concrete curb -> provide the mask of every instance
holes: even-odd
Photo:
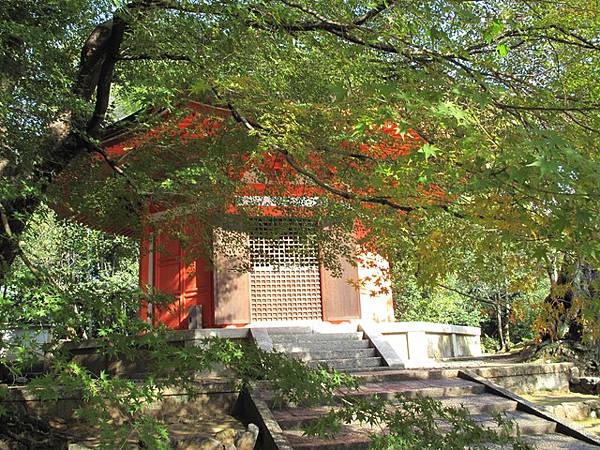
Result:
[[[239,412],[243,411],[245,413],[239,415],[244,421],[256,424],[260,430],[256,448],[260,448],[264,450],[294,450],[290,444],[272,413],[266,402],[244,389],[240,394],[235,410]]]
[[[556,430],[557,432],[594,445],[600,446],[600,438],[583,430],[577,428],[568,421],[559,418],[551,414],[544,409],[508,390],[484,378],[471,370],[464,369],[458,371],[458,377],[484,385],[486,390],[495,394],[512,400],[517,402],[517,410],[523,411],[552,422],[556,423]]]
[[[267,329],[263,328],[250,328],[250,336],[255,343],[258,348],[266,352],[273,352],[273,343]]]
[[[372,344],[376,350],[383,359],[387,366],[397,368],[404,368],[405,364],[402,359],[388,342],[376,328],[363,324],[359,324],[359,330],[363,331],[365,336]]]

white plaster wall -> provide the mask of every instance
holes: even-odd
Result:
[[[448,358],[455,356],[453,353],[452,340],[452,336],[448,334],[442,334],[426,333],[427,345],[427,353],[428,357],[433,359]]]
[[[389,343],[396,352],[399,357],[404,360],[409,359],[409,355],[407,337],[407,333],[402,333],[396,334],[383,335],[384,339]]]
[[[51,339],[51,332],[50,328],[33,328],[13,328],[0,331],[0,340],[7,344],[7,348],[0,348],[0,357],[6,357],[10,360],[17,358],[17,355],[10,351],[10,345],[20,345],[36,354],[41,354],[41,345],[49,343]]]
[[[361,320],[379,322],[394,322],[394,310],[390,276],[389,275],[389,264],[387,260],[380,255],[373,253],[362,253],[357,256],[357,265],[360,288],[359,294],[360,298],[361,314]]]
[[[479,336],[463,335],[457,335],[456,337],[459,356],[472,356],[476,357],[481,356],[482,352],[481,349],[480,338]]]
[[[381,323],[376,325],[378,331],[398,355],[402,359],[414,365],[441,358],[481,356],[480,335],[480,328],[423,322],[396,322],[394,323]]]

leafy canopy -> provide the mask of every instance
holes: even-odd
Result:
[[[246,157],[258,162],[267,154],[277,155],[312,184],[325,190],[315,214],[348,230],[357,215],[390,254],[407,254],[411,248],[437,272],[447,271],[444,248],[457,253],[492,234],[527,247],[533,257],[541,257],[551,248],[576,253],[595,262],[598,251],[598,18],[594,6],[586,1],[524,3],[511,1],[349,2],[176,1],[160,0],[90,4],[80,1],[9,10],[3,43],[21,58],[21,70],[4,76],[14,82],[3,91],[5,148],[22,172],[5,185],[8,196],[24,195],[24,187],[43,190],[48,178],[26,177],[45,156],[34,145],[65,112],[73,118],[66,131],[85,150],[100,151],[94,143],[108,123],[128,110],[167,107],[173,119],[190,114],[183,105],[189,97],[225,107],[232,115],[227,126],[236,137],[183,142],[174,136],[132,152],[133,156],[110,162],[115,176],[93,182],[83,175],[74,181],[83,199],[74,207],[113,217],[116,210],[138,211],[149,197],[170,204],[186,203],[197,217],[214,217],[240,188],[232,176]],[[112,73],[86,72],[85,58],[77,65],[76,48],[95,21],[112,41],[113,53],[99,52],[106,61],[113,57]],[[156,115],[138,114],[139,127],[156,127]],[[89,91],[81,92],[81,77],[100,77]],[[424,140],[411,148],[416,132]],[[53,18],[44,28],[38,17]]]

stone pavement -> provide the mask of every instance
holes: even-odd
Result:
[[[396,393],[402,393],[409,397],[420,395],[429,396],[437,399],[447,406],[464,406],[478,423],[486,427],[495,428],[491,414],[501,413],[509,420],[514,421],[525,441],[541,449],[590,449],[598,447],[565,435],[558,432],[556,423],[516,409],[518,402],[487,392],[484,385],[458,378],[455,370],[433,370],[390,370],[359,372],[354,374],[363,379],[364,383],[356,395],[365,396],[377,395],[391,400],[395,398]],[[302,428],[324,415],[332,407],[324,406],[313,408],[305,408],[294,405],[279,407],[271,404],[272,412],[292,448],[296,449],[329,450],[343,449],[348,450],[369,449],[371,432],[384,433],[385,429],[378,429],[357,423],[343,425],[341,429],[329,438],[317,438],[305,436]],[[263,398],[269,401],[269,397],[266,393]]]
[[[556,416],[568,420],[590,432],[600,435],[600,396],[583,394],[571,392],[540,391],[523,395],[523,397],[538,405],[542,406]]]

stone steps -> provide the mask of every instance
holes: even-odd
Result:
[[[379,372],[359,372],[352,374],[360,379],[362,383],[372,383],[388,381],[430,380],[437,379],[457,378],[460,370],[454,369],[405,369],[390,368],[390,370]]]
[[[493,413],[511,413],[516,412],[517,403],[511,400],[488,394],[482,394],[478,395],[467,395],[452,397],[443,397],[438,399],[444,406],[451,407],[458,407],[463,406],[472,415],[476,417],[488,417]],[[293,408],[281,409],[273,411],[274,416],[280,425],[285,428],[299,428],[316,420],[331,410],[331,407],[323,406],[324,407],[306,408],[299,407]]]
[[[328,438],[323,438],[304,436],[303,431],[298,429],[290,430],[286,430],[284,434],[293,449],[320,450],[364,450],[369,449],[370,441],[369,431],[357,425],[343,425],[335,436]]]
[[[477,402],[478,395],[467,396],[444,398],[439,400],[446,406],[459,406],[459,404],[463,404],[469,413],[473,416],[476,421],[483,421],[491,419],[490,413],[506,413],[508,419],[518,418],[533,417],[516,411],[516,402],[504,399],[491,395],[481,395],[481,399]],[[332,409],[332,407],[325,407],[307,408],[291,408],[274,410],[273,414],[281,427],[288,429],[300,428],[315,421]],[[524,424],[530,432],[531,425],[541,425],[534,422],[528,422],[524,420]],[[547,428],[543,428],[540,432],[547,432]],[[542,421],[544,426],[546,425],[546,421]],[[528,434],[539,434],[537,433],[529,432]]]
[[[377,356],[376,350],[373,348],[358,348],[356,349],[329,350],[301,351],[294,351],[287,353],[293,357],[304,361],[319,360],[323,360],[341,358],[356,358],[373,357]]]
[[[317,438],[304,436],[302,431],[298,430],[287,431],[285,435],[292,448],[296,449],[311,450],[368,450],[370,447],[370,437],[367,431],[355,426],[343,426],[337,436],[330,439],[324,438]],[[531,445],[538,450],[588,450],[599,449],[594,445],[585,443],[567,436],[557,433],[552,432],[538,435],[526,435],[521,437],[523,441]],[[501,446],[489,444],[484,447],[493,450],[506,450],[507,446]]]
[[[386,432],[376,427],[369,427],[358,423],[346,424],[333,438],[314,438],[303,435],[302,427],[317,419],[319,415],[299,414],[286,416],[280,413],[275,415],[276,419],[282,428],[286,429],[285,434],[293,448],[314,449],[368,449],[370,444],[370,433]],[[505,414],[506,420],[512,420],[516,425],[512,436],[516,436],[518,434],[529,437],[536,436],[544,436],[555,432],[556,424],[520,411],[512,411]],[[489,415],[471,416],[478,423],[486,428],[497,430],[498,426]],[[440,424],[440,432],[449,431],[445,424]]]
[[[305,334],[311,334],[314,330],[309,326],[284,326],[280,327],[274,326],[269,326],[264,328],[268,330],[269,335],[272,337],[283,335],[287,335],[294,334],[292,335]]]
[[[294,449],[317,449],[321,450],[328,449],[368,449],[371,441],[370,433],[381,433],[386,431],[357,424],[351,424],[342,426],[339,432],[330,438],[317,438],[305,436],[302,427],[310,422],[298,420],[294,422],[287,420],[279,423],[294,425],[283,432]],[[535,442],[538,449],[537,442],[544,442],[548,435],[554,436],[550,440],[557,442],[581,444],[586,445],[574,439],[554,433],[556,428],[554,423],[537,418],[533,418],[528,414],[520,412],[507,414],[506,420],[513,420],[516,425],[512,434],[516,437],[518,432],[528,442]],[[490,429],[497,430],[498,426],[491,417],[492,416],[475,416],[474,419],[483,426]],[[548,449],[575,448],[588,448],[575,446],[571,447],[548,447]],[[443,423],[440,427],[440,431],[445,432]],[[589,448],[597,448],[590,444]]]
[[[465,395],[459,396],[441,397],[437,399],[446,407],[464,408],[472,415],[476,415],[515,411],[517,406],[517,402],[509,399],[489,394],[482,393],[482,394]]]
[[[367,397],[375,395],[388,400],[392,401],[396,399],[396,394],[400,393],[409,398],[414,398],[418,396],[440,397],[447,402],[453,401],[457,402],[461,399],[469,398],[469,396],[483,394],[485,390],[483,386],[476,383],[460,379],[433,379],[425,383],[418,380],[414,380],[410,382],[394,381],[382,383],[370,383],[362,385],[358,390],[348,391],[339,391],[340,396],[347,395],[354,397]],[[271,407],[275,406],[272,402],[272,397],[269,392],[261,391],[261,398],[267,402]]]
[[[341,371],[350,371],[363,369],[365,368],[380,367],[384,364],[382,358],[378,356],[372,357],[364,357],[342,358],[335,358],[316,360],[311,360],[307,363],[309,367],[316,368],[320,366],[324,366]]]
[[[496,430],[498,426],[493,419],[494,414],[499,413],[507,420],[515,424],[513,435],[520,434],[527,442],[531,441],[539,449],[579,449],[598,448],[575,439],[556,433],[556,423],[516,409],[518,402],[485,392],[485,388],[482,384],[454,377],[444,377],[447,371],[431,371],[427,377],[424,371],[413,371],[414,378],[408,377],[410,371],[383,371],[371,373],[361,373],[360,377],[367,382],[357,390],[345,393],[354,396],[368,396],[377,395],[394,402],[398,392],[409,398],[420,396],[428,396],[436,398],[446,406],[455,407],[464,407],[471,415],[474,421],[489,429]],[[304,427],[313,423],[332,409],[340,406],[322,406],[310,408],[291,406],[271,410],[273,416],[283,431],[284,435],[294,449],[320,450],[365,450],[369,448],[372,433],[386,433],[384,429],[357,423],[344,424],[333,436],[317,438],[304,435]],[[450,431],[450,424],[440,422],[439,427],[441,433]],[[491,445],[488,448],[505,448]],[[545,443],[552,442],[554,446]]]
[[[499,413],[514,424],[513,434],[518,433],[541,449],[585,449],[594,447],[576,439],[556,433],[556,423],[522,411],[517,410],[517,401],[488,393],[484,383],[458,378],[459,370],[455,368],[425,369],[400,369],[387,366],[369,340],[360,332],[330,333],[315,333],[307,329],[268,330],[273,349],[307,362],[312,368],[324,364],[335,369],[353,373],[362,383],[358,391],[340,392],[333,405],[305,408],[298,405],[274,405],[272,395],[263,392],[262,398],[270,406],[273,417],[282,429],[283,436],[294,449],[326,450],[342,449],[347,450],[369,449],[372,434],[385,433],[384,429],[357,423],[344,424],[333,436],[317,438],[304,435],[304,428],[325,415],[333,408],[340,408],[343,395],[353,397],[370,397],[375,395],[390,401],[390,408],[394,408],[394,403],[399,401],[398,396],[409,398],[428,396],[438,399],[447,407],[464,407],[474,420],[485,428],[498,429],[492,415]],[[440,433],[449,432],[451,425],[445,422],[438,422]],[[553,446],[543,444],[547,439]],[[492,445],[488,448],[505,448]]]
[[[503,414],[503,416],[507,421],[514,421],[516,426],[512,434],[514,436],[521,435],[525,435],[529,436],[534,435],[542,435],[555,432],[556,430],[556,423],[538,417],[521,411],[509,411]],[[491,416],[486,414],[481,415],[473,415],[472,418],[479,424],[487,428],[495,430],[499,429],[498,424],[494,422]]]
[[[335,436],[328,438],[324,438],[304,436],[304,432],[298,429],[290,430],[286,430],[284,434],[293,449],[320,450],[365,450],[369,448],[370,440],[369,431],[356,425],[343,425]]]
[[[308,343],[323,343],[329,341],[343,341],[362,340],[364,337],[364,333],[360,332],[344,333],[314,333],[282,334],[273,334],[269,331],[273,343],[282,344],[289,343],[294,344],[301,343],[299,344]]]
[[[472,394],[483,394],[486,388],[480,384],[460,379],[446,379],[442,378],[429,380],[389,381],[377,383],[368,383],[361,386],[358,391],[352,393],[352,395],[361,396],[370,396],[375,395],[388,400],[394,400],[397,394],[402,394],[409,398],[414,398],[418,396],[443,397],[462,396]]]
[[[287,354],[292,357],[305,361],[311,367],[315,368],[324,366],[341,371],[349,372],[362,371],[371,371],[375,368],[385,367],[385,362],[365,337],[363,332],[323,332],[317,333],[303,327],[291,329],[276,329],[266,328],[273,350]]]
[[[598,446],[586,443],[558,433],[553,433],[539,436],[526,436],[524,440],[538,450],[555,450],[559,449],[564,450],[597,450]]]
[[[370,443],[368,433],[355,427],[342,427],[338,436],[332,439],[314,438],[303,436],[301,432],[297,430],[286,432],[286,436],[289,442],[294,449],[312,450],[368,450]],[[523,441],[531,445],[538,450],[591,450],[598,449],[598,446],[580,441],[558,433],[551,433],[535,436],[523,436]],[[506,446],[500,446],[491,444],[485,446],[491,450],[506,450]]]
[[[297,342],[280,342],[274,341],[273,346],[274,350],[286,353],[297,352],[312,352],[332,350],[333,351],[345,351],[371,348],[370,342],[367,340],[350,340],[346,341],[340,340],[324,341],[320,341]]]

